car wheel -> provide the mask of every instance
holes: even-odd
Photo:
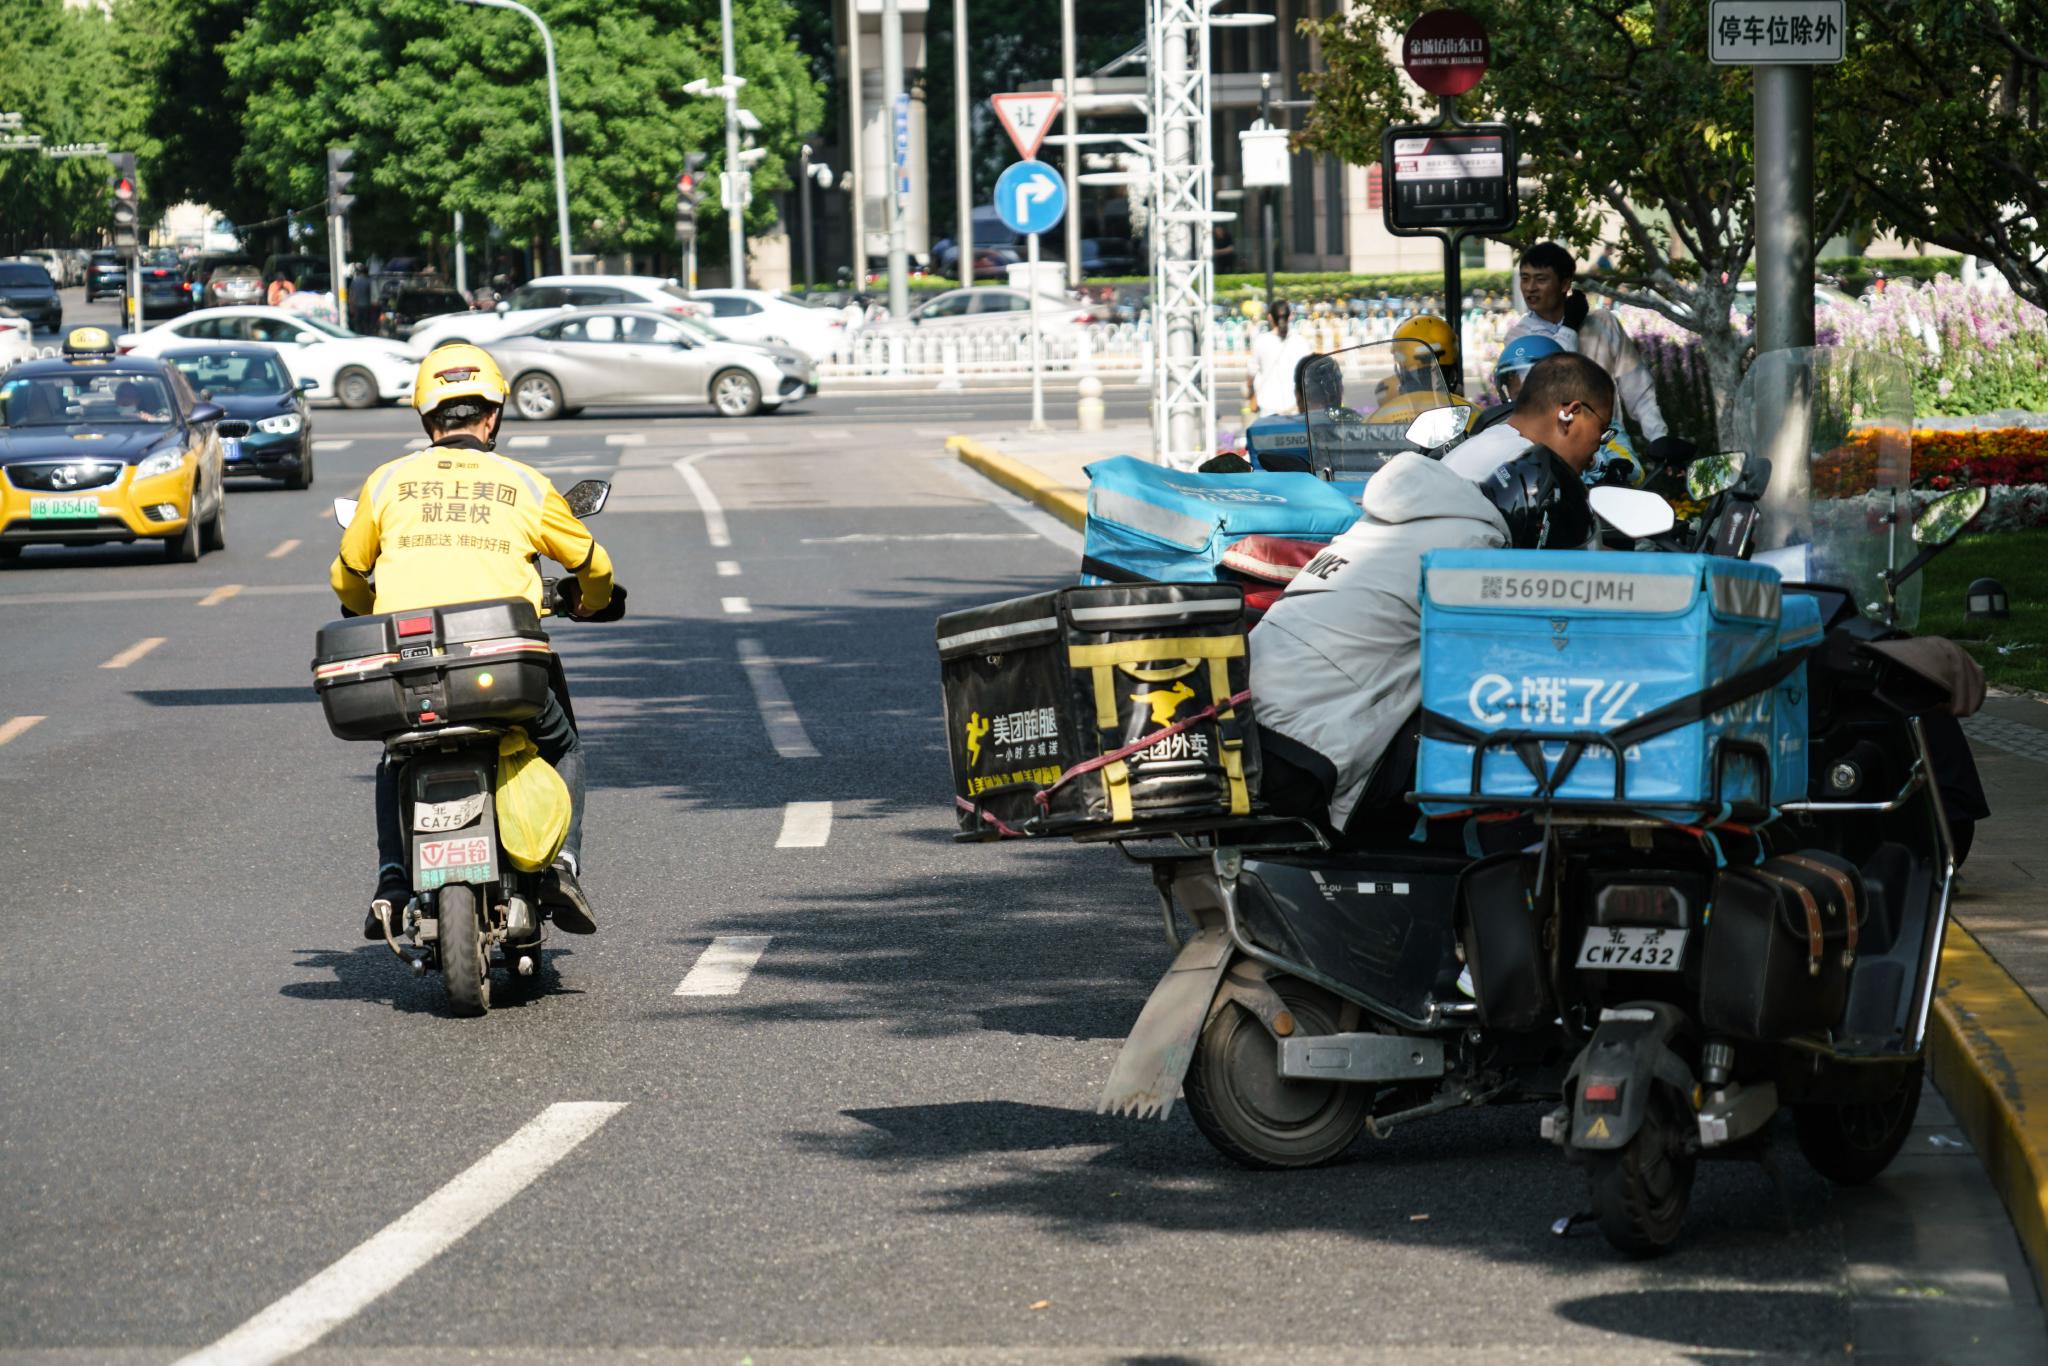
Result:
[[[334,384],[335,395],[342,406],[351,409],[363,409],[375,406],[379,398],[376,381],[368,371],[360,367],[351,366],[343,369],[336,377]]]
[[[20,559],[25,547],[19,544],[8,543],[0,545],[0,563],[12,562]]]
[[[195,515],[189,518],[183,531],[167,539],[164,545],[165,558],[169,563],[195,564],[200,558],[202,547],[199,521],[196,515],[196,496],[193,510]]]
[[[750,373],[739,369],[727,369],[714,376],[711,387],[711,400],[717,411],[724,417],[744,417],[756,415],[762,408],[762,395],[760,385]]]
[[[218,492],[215,510],[202,526],[200,531],[202,551],[218,551],[226,549],[226,511],[227,503],[224,484]]]
[[[535,371],[521,375],[512,386],[513,406],[521,418],[534,421],[552,420],[562,416],[565,406],[562,390],[554,378],[542,372]]]
[[[285,487],[292,490],[304,490],[310,487],[314,478],[314,463],[309,442],[302,453],[298,468],[286,476],[283,482]]]

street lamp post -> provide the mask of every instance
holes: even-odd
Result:
[[[725,134],[728,179],[727,208],[731,280],[733,288],[745,288],[745,239],[744,222],[746,175],[740,160],[740,130],[736,95],[741,83],[736,78],[732,0],[721,0],[722,68],[726,115]]]
[[[551,33],[544,21],[531,9],[515,0],[459,0],[459,3],[509,10],[523,15],[537,27],[542,37],[548,88],[557,199],[559,246],[562,274],[573,274],[572,245],[557,74]]]

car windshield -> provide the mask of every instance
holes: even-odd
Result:
[[[701,340],[712,342],[728,342],[733,339],[703,320],[695,317],[678,315],[673,320],[687,332]]]
[[[255,395],[284,393],[293,387],[278,362],[272,357],[222,353],[172,357],[173,362],[196,389],[214,394]]]
[[[23,263],[0,263],[0,287],[16,287],[51,286],[51,278],[43,266]]]
[[[172,404],[163,381],[153,375],[95,370],[14,378],[0,386],[0,412],[6,427],[130,424],[168,425],[172,419]]]

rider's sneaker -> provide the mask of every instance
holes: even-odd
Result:
[[[363,939],[379,943],[386,939],[384,927],[379,915],[380,906],[388,910],[393,936],[401,932],[403,910],[411,898],[410,888],[404,879],[387,876],[381,879],[363,923]]]
[[[574,866],[566,859],[558,859],[550,870],[550,875],[541,892],[541,900],[548,906],[553,923],[567,933],[583,935],[594,933],[597,927],[589,902],[580,885]]]

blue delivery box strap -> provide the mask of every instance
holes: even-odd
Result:
[[[1772,756],[1786,742],[1776,729],[1780,684],[1804,663],[1805,648],[1781,650],[1781,587],[1774,569],[1721,557],[1632,553],[1433,551],[1423,559],[1422,614],[1423,737],[1418,762],[1418,790],[1430,810],[1544,797],[1561,802],[1619,803],[1634,809],[1707,814],[1765,809],[1775,797]]]
[[[1120,456],[1087,466],[1090,481],[1083,553],[1083,584],[1214,581],[1224,552],[1241,538],[1262,534],[1325,543],[1351,526],[1361,513],[1356,503],[1311,474],[1207,474],[1172,470],[1129,456]]]

